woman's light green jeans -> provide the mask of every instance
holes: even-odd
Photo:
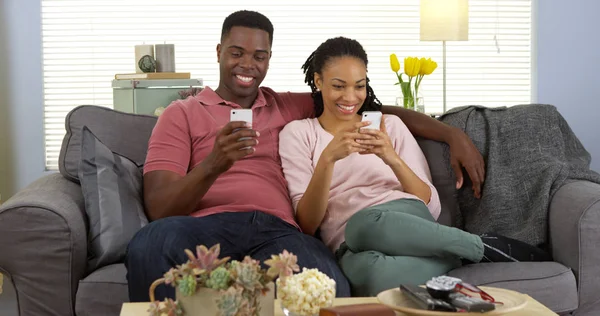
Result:
[[[432,216],[424,203],[413,199],[400,199],[361,210],[350,218],[345,229],[345,241],[336,252],[340,265],[352,287],[353,296],[375,296],[380,292],[391,288],[395,288],[404,283],[413,284],[423,284],[432,277],[442,275],[453,269],[461,266],[461,258],[477,262],[481,260],[484,248],[480,237],[459,229],[438,224]]]

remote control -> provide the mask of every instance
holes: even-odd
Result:
[[[455,307],[459,309],[462,309],[468,312],[485,312],[490,311],[495,309],[495,304],[485,301],[481,299],[468,296],[461,293],[456,292],[449,294],[447,301]]]
[[[446,276],[438,276],[440,277],[435,277],[430,280],[426,282],[426,287],[429,294],[433,297],[439,299],[446,299],[450,293],[456,292],[456,286],[462,283],[462,279]]]
[[[405,294],[422,309],[437,311],[450,311],[454,312],[458,310],[454,306],[443,300],[434,298],[423,288],[414,285],[402,284],[400,287],[401,291]]]

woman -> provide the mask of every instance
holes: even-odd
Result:
[[[397,287],[402,283],[421,284],[432,277],[442,275],[461,265],[461,259],[471,262],[500,261],[549,260],[543,251],[518,241],[492,234],[479,236],[454,228],[436,224],[441,208],[438,195],[432,183],[427,162],[415,139],[401,120],[395,116],[384,116],[379,129],[360,129],[370,123],[361,123],[362,111],[380,111],[381,105],[370,86],[367,76],[367,56],[361,45],[355,40],[339,37],[323,42],[304,64],[305,80],[312,89],[317,118],[291,122],[280,133],[280,154],[283,168],[299,225],[305,233],[314,235],[319,231],[321,239],[336,255],[353,288],[353,295],[373,296],[385,289]]]

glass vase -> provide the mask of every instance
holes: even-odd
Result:
[[[416,98],[412,97],[408,97],[400,96],[396,98],[396,104],[397,106],[401,106],[407,109],[414,110],[421,113],[424,113],[424,98],[420,96]]]

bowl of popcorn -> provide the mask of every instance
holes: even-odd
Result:
[[[311,316],[318,315],[321,308],[327,307],[331,307],[336,294],[336,282],[317,269],[311,269],[303,268],[301,273],[291,275],[277,280],[277,296],[280,300],[284,314],[288,316]]]

